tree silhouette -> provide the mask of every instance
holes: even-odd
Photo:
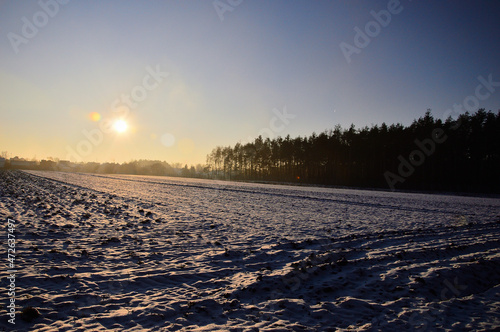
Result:
[[[400,124],[383,124],[357,129],[352,125],[346,130],[338,125],[319,134],[314,133],[307,137],[278,137],[273,139],[258,137],[253,141],[244,145],[238,143],[233,147],[216,147],[207,157],[207,169],[211,169],[211,177],[222,179],[288,182],[333,185],[388,188],[384,173],[388,171],[397,174],[402,159],[406,158],[416,165],[413,173],[397,185],[399,189],[499,192],[500,182],[500,110],[497,114],[480,109],[474,114],[464,113],[455,120],[450,118],[445,121],[433,118],[430,109],[421,117],[406,127]],[[441,130],[445,138],[442,143],[430,143],[435,129]]]

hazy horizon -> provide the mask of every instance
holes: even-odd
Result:
[[[206,155],[216,146],[246,142],[258,136],[302,136],[332,128],[337,124],[347,129],[352,122],[357,128],[383,123],[408,125],[430,108],[434,117],[444,119],[479,107],[496,112],[500,107],[498,60],[499,55],[500,7],[496,2],[372,1],[307,2],[263,1],[173,1],[140,3],[132,1],[87,2],[43,0],[39,1],[0,1],[0,25],[3,36],[0,51],[0,150],[27,158],[46,159],[50,157],[75,161],[122,162],[141,159],[162,160],[192,165],[205,162]],[[108,121],[115,126],[108,131],[105,127]],[[120,118],[124,123],[114,124]]]

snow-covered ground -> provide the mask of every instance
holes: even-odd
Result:
[[[62,330],[249,331],[424,330],[489,330],[500,327],[500,199],[489,198],[282,186],[143,176],[74,174],[56,172],[0,172],[0,213],[6,225],[8,216],[15,220],[17,237],[16,278],[17,317],[15,327],[7,322],[6,268],[2,269],[1,315],[0,328],[47,331]],[[2,255],[6,263],[7,230],[4,226]],[[31,316],[26,310],[29,306],[37,310]]]

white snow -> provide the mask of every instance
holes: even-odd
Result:
[[[283,186],[175,178],[119,175],[101,175],[30,171],[1,173],[0,212],[5,220],[9,217],[17,222],[18,248],[17,311],[29,306],[36,308],[42,315],[29,323],[17,318],[16,326],[19,330],[36,329],[40,331],[66,330],[243,331],[274,331],[442,329],[449,330],[493,329],[500,327],[500,199],[494,198]],[[2,292],[1,303],[3,316],[8,299]],[[0,326],[10,327],[3,318]]]

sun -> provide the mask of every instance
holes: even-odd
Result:
[[[113,125],[113,128],[116,132],[121,133],[125,132],[127,130],[128,126],[127,122],[122,119],[118,119],[120,120],[116,120]]]

